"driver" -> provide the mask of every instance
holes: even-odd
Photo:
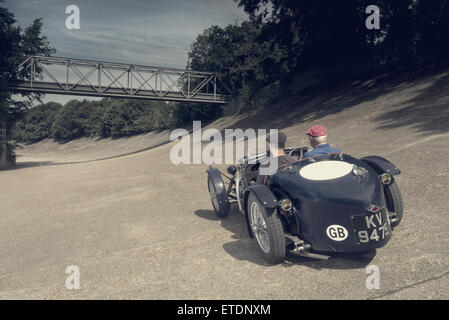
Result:
[[[287,137],[283,132],[278,132],[278,141],[277,145],[270,142],[270,135],[267,136],[266,140],[269,144],[270,155],[277,158],[277,167],[276,169],[280,167],[288,164],[298,160],[295,158],[285,154],[284,149],[287,141]],[[260,172],[260,167],[256,182],[258,184],[266,184],[268,175],[261,175]],[[269,162],[260,165],[264,167],[269,167]],[[274,174],[275,172],[271,173]]]
[[[319,125],[315,125],[305,133],[309,136],[309,140],[313,150],[306,152],[303,156],[303,158],[307,158],[334,153],[340,153],[341,150],[331,147],[327,142],[327,137],[328,133],[326,127]]]

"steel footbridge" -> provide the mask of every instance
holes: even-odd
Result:
[[[54,94],[105,97],[148,99],[170,101],[178,101],[199,102],[223,104],[227,102],[227,96],[230,92],[224,84],[218,79],[214,73],[168,68],[109,62],[46,56],[30,56],[16,68],[17,79],[8,81],[8,89],[14,92],[36,92]]]

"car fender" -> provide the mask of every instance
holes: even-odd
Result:
[[[277,207],[278,201],[277,199],[270,189],[266,185],[258,184],[249,187],[245,190],[244,195],[244,211],[246,223],[248,228],[249,236],[253,238],[252,230],[251,230],[249,221],[247,203],[248,198],[250,193],[253,193],[261,205],[268,209],[274,209]]]
[[[226,204],[224,205],[229,205],[229,203],[227,195],[226,187],[223,181],[220,171],[216,168],[210,166],[206,171],[211,179],[214,186],[215,186],[216,190],[217,199],[222,203]]]
[[[370,166],[375,170],[377,174],[380,174],[387,173],[391,175],[397,175],[401,173],[401,170],[398,168],[392,163],[386,159],[382,157],[378,156],[368,156],[360,159],[362,161],[366,163]]]

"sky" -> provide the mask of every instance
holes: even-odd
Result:
[[[72,0],[5,0],[3,5],[13,13],[20,26],[26,27],[37,17],[43,18],[43,33],[48,39],[51,45],[57,49],[55,56],[107,61],[176,68],[185,68],[187,63],[187,54],[196,37],[205,29],[213,25],[225,26],[236,22],[240,23],[248,17],[232,0]],[[68,5],[75,5],[79,7],[80,13],[80,30],[68,30],[65,25],[68,15],[65,11]],[[56,101],[64,104],[75,96],[52,95],[46,95],[43,101]]]

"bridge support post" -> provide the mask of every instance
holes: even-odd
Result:
[[[7,140],[6,123],[6,119],[2,119],[1,124],[1,150],[2,150],[0,162],[0,169],[6,169],[7,165]]]

